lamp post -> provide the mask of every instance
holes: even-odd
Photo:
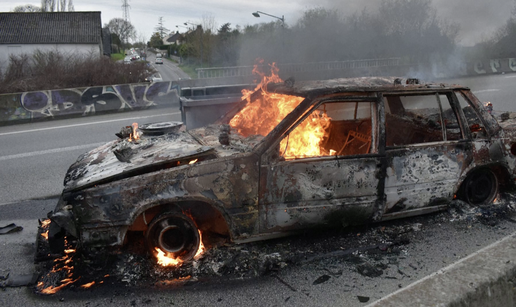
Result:
[[[280,17],[273,15],[261,11],[257,11],[252,13],[253,16],[258,18],[262,16],[259,15],[262,14],[271,17],[281,20],[282,24],[282,52],[281,59],[282,57],[282,62],[284,62],[285,44],[284,36],[285,28],[285,19],[283,14],[281,17]]]
[[[203,67],[203,30],[202,25],[189,22],[185,22],[184,25],[186,26],[189,24],[195,26],[196,26],[196,31],[199,30],[200,32],[200,65],[202,69]]]
[[[281,16],[283,17],[280,17],[273,15],[260,11],[255,11],[257,12],[252,13],[253,16],[259,18],[260,16],[260,14],[266,15],[280,20],[282,21],[282,25],[284,28],[285,20],[284,15]]]

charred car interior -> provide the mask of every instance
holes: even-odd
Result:
[[[142,232],[149,253],[161,261],[172,261],[176,264],[199,257],[203,250],[224,243],[241,243],[283,236],[309,227],[353,225],[423,214],[444,209],[449,202],[457,198],[476,206],[491,204],[501,189],[512,186],[515,176],[515,132],[508,127],[503,129],[468,88],[456,85],[422,83],[403,79],[373,77],[287,83],[273,78],[251,90],[242,89],[242,100],[228,102],[230,111],[215,123],[187,130],[184,123],[175,122],[151,124],[125,128],[118,135],[119,139],[84,154],[70,168],[65,178],[65,187],[56,209],[48,214],[51,221],[49,239],[54,249],[62,248],[64,237],[75,237],[83,248],[124,245],[130,232]],[[203,112],[203,106],[191,104],[190,117]]]

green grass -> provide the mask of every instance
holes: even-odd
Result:
[[[122,53],[112,53],[111,55],[111,59],[113,59],[115,61],[123,60],[125,57],[126,56]]]
[[[197,73],[195,70],[196,67],[197,69],[197,66],[184,64],[180,64],[179,67],[180,68],[186,73],[193,79],[197,79]]]

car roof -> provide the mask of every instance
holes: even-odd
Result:
[[[290,78],[281,84],[268,84],[268,91],[305,97],[312,94],[329,94],[343,92],[397,92],[401,91],[406,92],[419,92],[433,90],[447,90],[470,89],[460,85],[440,83],[424,82],[418,79],[412,78],[384,77],[359,77],[357,78],[344,78],[324,80],[294,82]]]

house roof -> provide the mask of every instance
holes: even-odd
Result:
[[[101,40],[101,12],[45,12],[43,13],[0,13],[0,44],[85,44],[100,44]]]
[[[167,36],[164,40],[164,44],[172,44],[177,42],[182,36],[182,35],[178,33],[180,32],[176,32],[176,33],[171,34]]]

